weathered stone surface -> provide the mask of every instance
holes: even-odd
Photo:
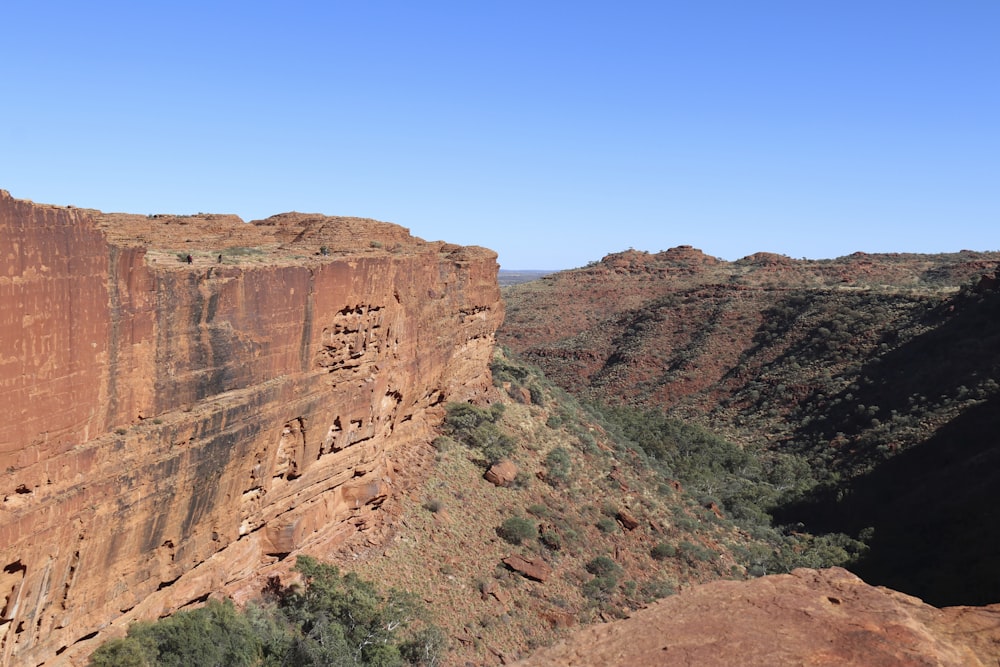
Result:
[[[721,581],[697,586],[638,611],[626,620],[584,628],[560,643],[515,664],[529,667],[628,665],[638,667],[657,665],[696,665],[700,667],[798,665],[835,665],[865,667],[975,667],[995,664],[1000,652],[1000,605],[938,609],[909,596],[888,589],[869,586],[846,570],[835,568],[818,571],[805,569],[749,581]]]
[[[232,590],[291,552],[335,540],[378,519],[376,509],[392,490],[395,460],[413,443],[430,438],[445,401],[477,398],[490,389],[488,363],[502,312],[492,251],[421,241],[394,224],[292,213],[247,225],[234,216],[145,217],[32,204],[0,191],[0,593],[0,665],[81,664],[95,646],[137,619],[155,617],[215,592]]]
[[[515,554],[503,559],[503,563],[515,571],[528,578],[544,583],[552,574],[552,569],[545,561],[538,557],[527,557]]]
[[[504,605],[506,605],[511,601],[511,596],[509,592],[502,588],[498,582],[493,581],[486,584],[481,593],[482,599],[487,600],[492,596],[494,599]]]
[[[518,467],[512,462],[505,459],[494,464],[484,475],[485,479],[497,486],[508,486],[514,482],[518,473]]]
[[[631,531],[638,527],[640,523],[630,512],[624,509],[620,509],[617,513],[616,517],[626,531]]]
[[[539,612],[539,617],[555,628],[567,628],[575,626],[577,621],[576,616],[573,612],[564,609],[552,608]]]

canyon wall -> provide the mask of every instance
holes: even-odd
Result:
[[[0,195],[0,665],[81,664],[89,651],[137,618],[154,618],[216,592],[229,590],[306,545],[332,541],[377,521],[377,506],[389,494],[406,448],[432,437],[445,401],[481,398],[490,386],[488,363],[503,312],[496,280],[496,256],[492,251],[419,240],[399,226],[362,219],[286,214],[248,225],[234,216],[133,216],[35,204]]]

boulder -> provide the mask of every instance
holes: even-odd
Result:
[[[630,513],[626,510],[623,509],[618,511],[616,518],[621,524],[625,530],[631,531],[638,527],[640,522]]]
[[[528,578],[544,583],[552,574],[552,568],[539,557],[527,557],[515,554],[505,558],[501,561],[510,568]]]
[[[492,466],[484,475],[485,479],[495,485],[504,487],[509,486],[514,482],[518,473],[518,467],[512,461],[504,459],[498,462]]]

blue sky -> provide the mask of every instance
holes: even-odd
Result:
[[[253,219],[291,210],[370,217],[400,223],[422,238],[488,246],[498,251],[503,269],[557,269],[578,266],[627,247],[655,251],[686,243],[728,260],[762,250],[815,259],[861,252],[1000,250],[1000,0],[597,2],[578,1],[350,2],[58,2],[10,0],[4,4],[0,45],[0,188],[33,201],[139,213],[227,212]]]

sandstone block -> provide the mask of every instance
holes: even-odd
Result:
[[[514,481],[518,473],[518,467],[512,462],[505,459],[491,466],[484,476],[486,480],[497,486],[510,486]]]

